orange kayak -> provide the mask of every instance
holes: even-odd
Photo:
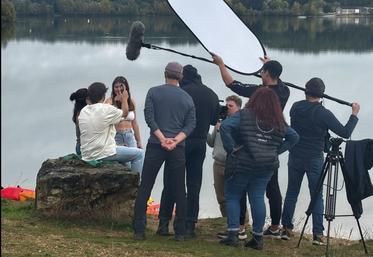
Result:
[[[8,187],[1,189],[1,198],[3,198],[18,201],[34,200],[35,198],[35,191],[33,190],[22,188],[18,186],[16,187]]]

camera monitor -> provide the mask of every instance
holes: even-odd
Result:
[[[222,57],[227,67],[232,70],[239,73],[248,75],[257,73],[262,68],[262,63],[259,58],[265,56],[265,49],[259,40],[241,20],[223,0],[168,0],[169,5],[200,42],[205,49]]]

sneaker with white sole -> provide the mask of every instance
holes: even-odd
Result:
[[[313,240],[312,244],[315,245],[325,245],[324,239],[323,235],[313,235]]]
[[[274,231],[271,230],[269,226],[263,233],[264,238],[265,237],[269,237],[277,239],[281,239],[281,236],[280,229],[278,229]]]
[[[227,232],[218,232],[217,235],[218,238],[222,239],[227,238],[228,234]]]
[[[285,228],[284,227],[281,231],[281,239],[286,240],[290,240],[290,238],[294,236],[294,235],[291,229]]]
[[[238,234],[238,236],[239,240],[243,240],[247,239],[247,234],[245,228],[243,229],[241,229]]]

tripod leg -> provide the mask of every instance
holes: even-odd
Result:
[[[368,254],[367,248],[365,242],[362,232],[359,220],[357,220],[359,219],[355,217],[357,222],[360,234],[364,249],[366,255],[367,254]]]
[[[307,214],[307,217],[303,226],[302,231],[300,237],[298,241],[297,248],[299,248],[300,244],[304,234],[305,229],[309,219],[310,215]]]
[[[330,256],[329,255],[329,251],[330,235],[330,226],[331,220],[328,220],[328,227],[327,238],[326,253],[326,257]]]

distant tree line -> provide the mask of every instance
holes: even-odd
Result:
[[[301,19],[290,17],[279,17],[275,19],[271,17],[251,17],[247,16],[243,21],[261,41],[268,48],[305,53],[320,53],[320,51],[342,51],[363,53],[373,51],[373,27],[368,23],[369,17],[359,17],[360,26],[356,24],[356,18],[347,19],[343,18],[329,19]],[[36,40],[44,42],[66,42],[85,43],[98,45],[107,44],[108,41],[123,44],[124,48],[128,40],[127,36],[132,24],[131,19],[124,17],[103,18],[99,17],[90,18],[88,23],[87,18],[81,17],[27,17],[17,24],[17,32],[2,29],[2,45],[12,38],[16,40]],[[145,24],[146,28],[145,42],[157,45],[167,42],[171,47],[182,44],[197,45],[198,41],[179,19],[173,15],[160,17],[156,16],[141,17],[141,21]],[[123,49],[123,59],[125,57]]]
[[[373,0],[225,0],[232,8],[237,14],[245,15],[266,14],[271,15],[275,14],[280,15],[316,15],[335,12],[337,7],[373,7]]]
[[[81,16],[85,15],[92,16],[119,16],[124,15],[128,16],[149,15],[169,15],[171,12],[166,0],[10,0],[11,4],[13,5],[17,15],[23,16],[27,15],[36,16],[46,15],[45,16],[57,15],[68,16]],[[324,13],[334,12],[337,7],[352,6],[358,6],[373,7],[373,0],[225,0],[238,15],[257,15],[262,14],[275,15],[316,15]],[[4,0],[4,2],[9,2],[9,0]]]

